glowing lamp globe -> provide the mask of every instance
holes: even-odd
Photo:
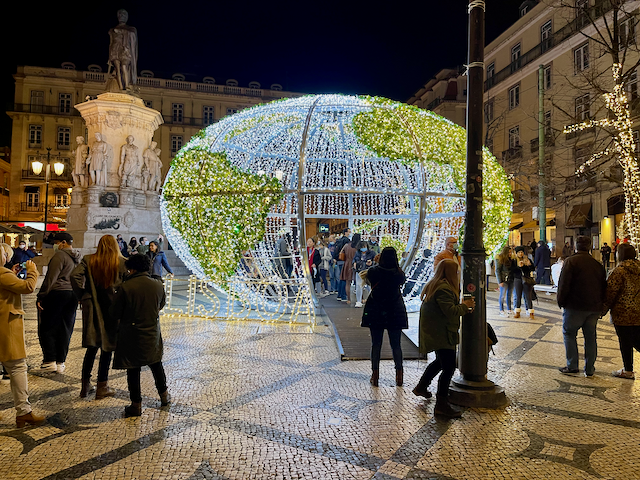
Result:
[[[303,284],[308,281],[309,269],[306,263],[306,219],[340,221],[365,239],[376,235],[382,246],[391,245],[404,257],[400,261],[409,281],[404,289],[405,300],[415,307],[419,302],[417,295],[433,270],[433,256],[443,249],[446,236],[459,236],[464,218],[466,134],[464,129],[431,112],[382,98],[329,95],[316,95],[278,101],[248,109],[223,119],[195,135],[174,158],[163,188],[161,210],[164,229],[177,254],[197,276],[206,277],[223,290],[243,279],[277,283],[286,275],[278,266],[275,250],[276,242],[284,237],[294,254],[291,277]],[[484,243],[488,254],[495,254],[507,238],[513,200],[505,172],[486,148],[483,157],[483,214],[485,225]],[[277,302],[274,292],[254,291],[267,302]]]

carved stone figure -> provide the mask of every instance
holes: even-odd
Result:
[[[121,188],[128,187],[139,187],[136,176],[137,178],[141,172],[142,161],[138,147],[134,145],[134,137],[130,134],[126,140],[128,142],[121,147],[120,165],[119,167],[118,174],[121,180]]]
[[[76,136],[77,147],[72,151],[73,159],[73,166],[72,175],[75,187],[87,188],[89,180],[87,165],[87,161],[89,154],[89,146],[85,144],[83,136]]]
[[[104,141],[101,133],[97,132],[95,134],[96,140],[91,147],[87,162],[92,184],[102,186],[106,186],[109,161],[111,157],[111,147]]]
[[[152,141],[149,148],[144,151],[143,155],[144,165],[146,169],[143,173],[143,177],[146,172],[146,179],[147,185],[143,188],[146,190],[158,192],[160,188],[161,180],[161,174],[162,162],[159,158],[161,151],[157,146],[157,142]]]
[[[133,85],[137,83],[137,68],[138,50],[137,29],[126,24],[128,17],[128,12],[122,9],[117,12],[119,24],[115,27],[109,30],[110,41],[109,52],[109,75],[112,71],[112,68],[118,83],[121,90],[125,90]]]

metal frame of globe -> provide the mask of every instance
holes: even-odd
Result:
[[[239,112],[209,127],[200,138],[196,138],[182,149],[187,150],[192,146],[205,146],[208,152],[225,152],[230,163],[242,171],[260,175],[281,173],[283,200],[268,212],[264,236],[251,250],[252,258],[265,262],[264,279],[273,274],[268,265],[274,259],[273,248],[278,230],[297,228],[301,255],[297,257],[301,267],[294,270],[297,281],[309,289],[311,302],[317,306],[306,251],[306,218],[346,219],[355,232],[362,225],[373,220],[381,221],[379,230],[393,238],[395,230],[403,243],[409,245],[407,257],[402,265],[409,277],[416,269],[416,253],[427,246],[435,252],[443,248],[446,236],[457,235],[464,216],[464,195],[453,181],[453,166],[433,163],[430,171],[424,163],[419,141],[410,124],[404,124],[410,134],[412,148],[419,152],[419,165],[410,165],[395,158],[382,157],[361,144],[354,131],[352,120],[360,113],[370,113],[378,109],[394,112],[393,106],[374,104],[363,98],[334,95],[324,95],[280,101]],[[162,208],[165,231],[176,251],[196,274],[204,276],[200,263],[184,244],[180,232],[174,229],[168,219],[166,200],[163,196]],[[418,282],[424,283],[431,270],[432,257],[420,277],[415,279],[414,294]],[[431,179],[436,167],[449,173],[441,179]],[[436,122],[451,126],[451,122],[424,110]],[[321,151],[323,134],[330,131],[335,134],[325,146]],[[321,172],[333,172],[339,179],[331,183]],[[419,301],[415,297],[407,303],[415,309],[419,308]],[[357,171],[368,169],[370,178]],[[398,213],[399,205],[404,205],[404,212]],[[167,178],[168,183],[173,172],[173,165]],[[238,267],[236,276],[244,275]],[[429,229],[430,233],[426,244],[425,235]],[[435,208],[437,201],[443,210]],[[394,113],[401,121],[403,116]]]

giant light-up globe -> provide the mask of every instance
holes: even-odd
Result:
[[[464,129],[431,112],[381,98],[328,95],[318,95],[278,101],[249,109],[225,118],[201,131],[174,158],[163,188],[161,207],[164,230],[179,256],[197,276],[208,278],[223,291],[244,278],[277,284],[282,277],[273,258],[277,240],[286,232],[292,234],[292,249],[301,246],[291,275],[302,285],[307,284],[305,219],[343,220],[355,232],[380,237],[382,246],[392,245],[405,254],[402,264],[409,281],[403,292],[409,308],[418,306],[417,295],[432,272],[433,256],[443,249],[446,236],[459,236],[463,222],[466,133]],[[508,234],[512,199],[506,175],[493,156],[485,149],[483,164],[485,247],[490,255],[502,246]],[[253,289],[254,298],[267,304],[287,305],[286,299],[278,298],[280,289]]]

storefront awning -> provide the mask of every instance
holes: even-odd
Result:
[[[534,220],[533,220],[521,226],[519,230],[521,232],[536,231],[539,227],[538,221]]]
[[[591,217],[592,203],[586,203],[574,206],[565,224],[566,228],[583,228],[590,227],[592,222]]]
[[[510,231],[516,230],[522,227],[523,226],[523,222],[518,222],[520,223],[511,224],[510,229]]]

